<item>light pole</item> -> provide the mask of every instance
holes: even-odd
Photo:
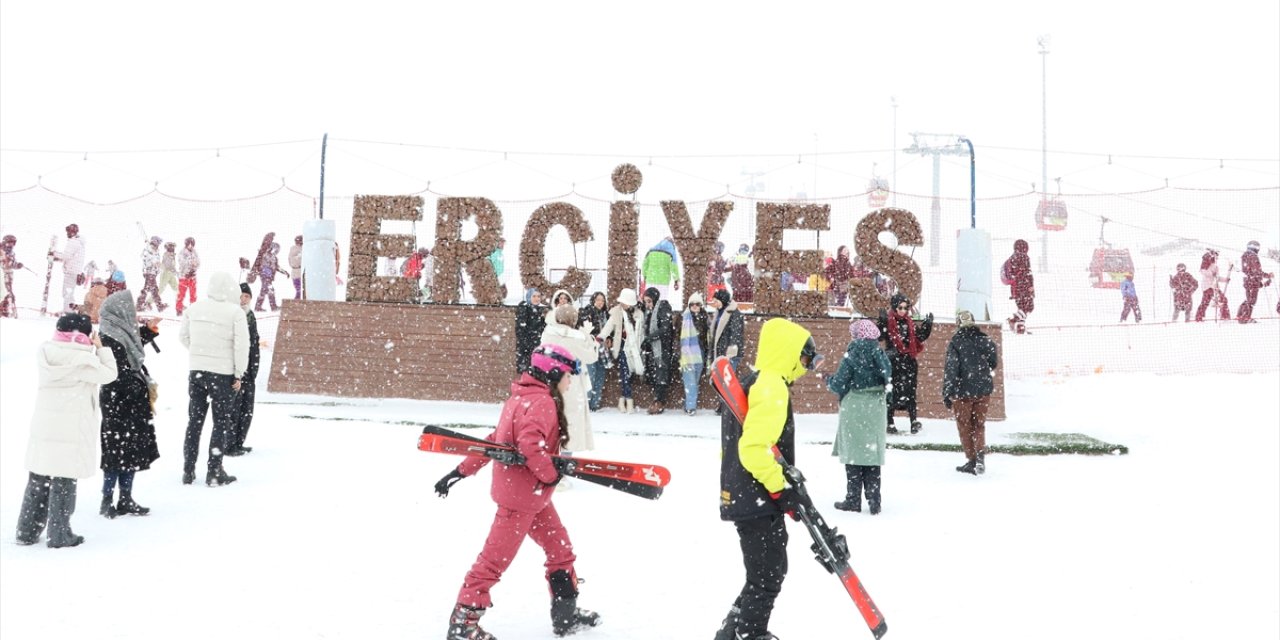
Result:
[[[1050,39],[1048,35],[1042,35],[1037,40],[1039,52],[1042,57],[1042,167],[1041,202],[1045,203],[1047,199],[1047,56],[1049,52],[1048,48]],[[1048,272],[1047,246],[1048,234],[1047,230],[1042,230],[1042,243],[1039,264],[1041,273]]]
[[[891,205],[896,207],[896,182],[897,160],[897,144],[896,140],[897,128],[897,111],[898,105],[896,101],[896,96],[891,96],[891,105],[893,109],[893,164],[892,181],[890,186],[891,200]]]

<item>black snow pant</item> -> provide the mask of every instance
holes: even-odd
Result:
[[[210,438],[208,461],[208,471],[215,471],[222,468],[222,458],[228,444],[228,438],[235,426],[235,391],[231,388],[235,378],[230,374],[217,374],[205,371],[190,371],[189,376],[189,420],[184,441],[184,472],[193,473],[195,469],[204,422],[212,399],[213,426]]]
[[[845,465],[847,480],[847,488],[846,499],[849,503],[860,506],[864,489],[869,508],[873,511],[879,511],[881,502],[881,466]]]
[[[70,523],[70,518],[76,508],[76,480],[72,478],[54,477],[30,473],[28,482],[25,489],[17,527],[17,541],[22,544],[35,544],[48,526],[48,538],[50,546],[64,546],[74,538]]]
[[[256,383],[248,381],[249,375],[246,379],[242,380],[240,391],[236,394],[234,413],[235,418],[233,431],[228,439],[227,445],[231,450],[243,447],[247,434],[252,422],[254,414],[256,389]]]
[[[747,579],[733,606],[740,611],[737,629],[739,637],[755,638],[767,632],[772,610],[788,569],[787,556],[788,535],[785,526],[785,515],[779,514],[735,522],[740,542]]]

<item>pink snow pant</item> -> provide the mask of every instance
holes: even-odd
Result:
[[[535,513],[520,512],[499,506],[488,537],[480,554],[465,578],[456,603],[475,608],[489,608],[492,604],[489,592],[512,562],[524,538],[528,536],[543,549],[546,555],[546,576],[557,570],[565,570],[574,573],[573,563],[576,559],[567,532],[561,522],[553,504],[549,503],[542,511]]]

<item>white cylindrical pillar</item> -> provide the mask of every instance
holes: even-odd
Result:
[[[957,232],[957,281],[956,304],[957,310],[969,310],[978,322],[991,321],[992,274],[991,237],[987,231],[980,229],[963,228]]]
[[[314,219],[305,221],[303,227],[303,245],[302,260],[305,297],[311,300],[335,301],[336,297],[336,263],[335,259],[336,237],[336,226],[333,220]]]

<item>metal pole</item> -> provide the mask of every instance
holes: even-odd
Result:
[[[1038,39],[1042,59],[1042,177],[1041,188],[1042,202],[1047,201],[1047,61],[1049,38],[1046,34]],[[1048,272],[1047,244],[1048,236],[1047,230],[1042,230],[1042,248],[1039,263],[1041,273]]]
[[[896,97],[891,96],[891,103],[893,110],[893,165],[892,182],[890,187],[891,197],[891,205],[896,207],[896,183],[897,161],[897,144],[896,140],[897,128],[897,111],[898,105],[896,101]]]
[[[327,145],[327,132],[322,136],[322,149],[320,169],[319,200],[318,217],[324,219],[324,196],[325,174],[325,168]]]
[[[970,177],[971,195],[970,199],[971,207],[971,229],[976,229],[976,164],[973,144],[968,138],[960,137],[959,142],[966,144],[969,150],[970,162]]]

